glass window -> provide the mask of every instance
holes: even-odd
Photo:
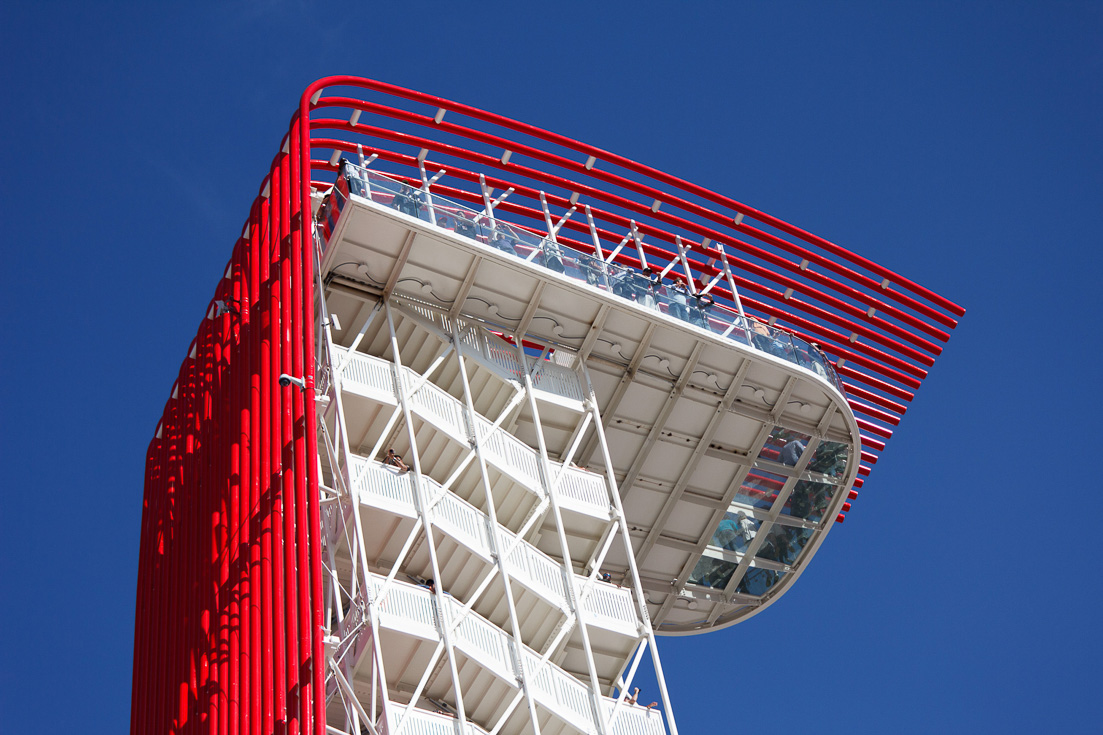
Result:
[[[780,427],[775,427],[760,452],[759,457],[774,462],[791,466],[796,465],[807,446],[811,437],[807,435]]]
[[[788,478],[784,476],[754,468],[748,474],[738,491],[736,500],[740,502],[747,502],[751,505],[758,508],[770,508]]]
[[[845,473],[849,451],[848,444],[824,440],[819,443],[807,468],[810,471],[827,475],[831,477],[837,477]]]
[[[755,537],[761,524],[744,511],[737,510],[727,512],[712,537],[710,545],[730,551],[745,553],[750,543]]]
[[[722,590],[730,580],[738,564],[734,562],[705,556],[699,560],[687,581],[690,583]]]
[[[758,596],[765,595],[786,573],[767,569],[752,567],[747,569],[745,574],[736,587],[736,592],[747,595]]]
[[[788,565],[793,565],[814,533],[811,529],[774,525],[769,532],[757,555],[762,558]]]
[[[783,509],[782,513],[795,517],[815,522],[821,520],[838,487],[830,484],[801,480],[796,483]]]

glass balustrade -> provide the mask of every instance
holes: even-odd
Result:
[[[813,530],[804,528],[774,524],[756,555],[761,558],[787,565],[794,564],[813,534]]]
[[[775,426],[759,453],[759,458],[789,466],[796,466],[811,439],[810,435]]]
[[[643,272],[595,257],[435,194],[423,191],[375,171],[342,160],[340,175],[334,190],[319,209],[319,220],[327,238],[335,227],[349,194],[360,197],[476,241],[510,255],[535,264],[716,334],[739,342],[812,371],[835,386],[845,395],[843,384],[831,363],[815,345],[797,336],[750,317],[743,317],[730,307],[695,295],[682,286],[665,283],[657,275],[647,276]]]

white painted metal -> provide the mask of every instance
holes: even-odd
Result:
[[[743,552],[722,552],[740,565],[723,590],[687,584],[706,547],[774,427],[786,426],[812,437],[797,466],[769,468],[785,480],[773,506],[749,511],[758,523],[809,529],[813,554],[827,525],[779,514],[821,441],[856,442],[857,426],[833,387],[810,372],[713,332],[696,330],[653,308],[615,297],[607,283],[587,283],[537,265],[536,250],[515,257],[436,225],[434,194],[421,152],[422,209],[415,219],[369,198],[347,203],[327,246],[315,253],[319,293],[320,464],[329,499],[323,504],[328,612],[335,639],[328,687],[331,729],[385,735],[501,734],[678,735],[656,639],[656,625],[676,634],[729,623],[769,604],[734,590],[748,565],[785,571],[790,582],[803,568],[756,558],[768,534],[763,530]],[[651,652],[662,713],[626,701],[644,653]],[[692,263],[681,246],[662,273],[681,266],[692,292],[708,291],[722,276],[735,286],[728,264],[711,282],[693,283]],[[545,196],[540,196],[548,235],[538,247],[571,258],[555,237],[576,206],[554,222]],[[482,180],[483,211],[469,215],[492,231],[503,225],[493,210],[513,190],[494,196]],[[636,223],[610,254],[595,240],[595,257],[609,262],[630,242],[647,264]],[[382,451],[395,445],[410,463],[408,473],[381,463]],[[343,278],[334,268],[355,262],[377,287]],[[335,343],[330,310],[347,327]],[[620,586],[602,580],[612,570]]]

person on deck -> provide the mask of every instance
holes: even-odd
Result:
[[[393,449],[387,449],[387,453],[383,461],[383,465],[397,467],[400,471],[400,473],[405,473],[409,471],[409,466],[405,464],[400,455],[396,454]]]
[[[780,458],[782,463],[789,466],[796,466],[806,447],[806,443],[798,438],[785,444],[780,453]]]
[[[693,321],[696,325],[706,329],[710,328],[709,313],[715,302],[711,294],[698,292],[694,297],[696,304],[696,310]]]
[[[669,289],[670,311],[671,315],[683,321],[688,321],[689,316],[688,303],[688,291],[684,280],[680,277],[676,277],[673,286]]]

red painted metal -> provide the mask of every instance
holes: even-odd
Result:
[[[507,170],[569,190],[580,191],[618,207],[634,211],[637,216],[651,217],[680,230],[739,248],[758,258],[772,263],[783,271],[793,271],[819,279],[818,274],[801,270],[798,264],[790,263],[767,251],[744,242],[724,232],[663,212],[653,213],[642,204],[562,178],[510,163]],[[920,354],[863,326],[798,299],[789,298],[757,281],[739,279],[739,286],[767,295],[780,303],[787,303],[882,343],[896,350],[915,355]],[[941,348],[885,320],[870,316],[868,309],[884,304],[866,299],[861,309],[825,292],[812,290],[813,297],[842,312],[866,321],[880,329],[902,336],[937,354]],[[407,144],[443,149],[447,154],[493,168],[504,168],[495,158],[449,146],[436,145],[429,139],[415,138],[377,128],[370,128],[377,137]],[[741,268],[761,279],[776,282],[786,287],[808,291],[806,285],[777,270],[771,270],[733,255],[729,258],[737,271]],[[538,201],[540,190],[520,185],[517,181],[486,177],[487,184],[501,188],[513,187],[517,195]],[[499,209],[543,222],[543,212],[533,207],[524,207],[513,199],[502,204]],[[673,233],[643,222],[636,222],[641,234],[673,245],[676,241]],[[481,195],[438,184],[437,189],[446,196],[481,204]],[[630,218],[591,207],[594,215],[626,229],[630,226]],[[350,153],[356,148],[352,143],[328,138],[314,141],[318,145]],[[478,182],[478,173],[437,164],[447,169],[450,177],[471,182]],[[686,246],[706,257],[715,257],[719,252],[685,240]],[[547,194],[547,202],[567,209],[571,205],[567,197]],[[416,157],[391,155],[387,158],[407,166],[416,166]],[[644,246],[649,255],[670,257],[670,252],[654,246]],[[618,242],[622,233],[599,229],[604,239]],[[568,221],[564,227],[581,232],[589,232],[579,223]],[[335,171],[336,167],[325,161],[313,161],[315,167]],[[698,269],[712,276],[720,271],[714,267],[706,266]],[[902,312],[895,312],[896,316],[927,325]],[[365,151],[382,155],[387,151],[365,146]],[[940,339],[948,339],[948,334],[940,330],[934,330]],[[355,131],[362,132],[368,128],[358,124]],[[928,364],[934,364],[927,356],[919,356]],[[770,316],[770,306],[761,310]],[[341,129],[348,129],[347,123],[341,122]]]
[[[957,321],[965,310],[952,302],[854,253],[749,206],[604,150],[477,108],[376,81],[344,76],[322,79],[307,87],[214,295],[231,309],[216,316],[212,300],[184,360],[147,455],[135,616],[132,733],[324,734],[325,730],[321,538],[314,389],[314,261],[310,212],[312,191],[327,188],[336,168],[327,157],[312,160],[312,150],[352,153],[365,138],[390,174],[410,182],[418,148],[448,160],[426,161],[432,169],[447,168],[449,178],[433,191],[480,207],[479,172],[498,190],[513,186],[516,194],[498,208],[502,215],[539,233],[544,214],[536,203],[543,188],[550,206],[566,210],[573,191],[590,203],[600,238],[611,248],[635,222],[649,259],[670,259],[680,233],[698,276],[719,274],[717,259],[724,247],[747,311],[818,344],[835,360],[864,439],[855,487],[862,485]],[[339,107],[392,121],[390,128],[310,114]],[[571,219],[560,233],[564,244],[590,251],[588,226]],[[311,98],[335,85],[386,98],[386,102],[343,96]],[[281,371],[304,379],[307,390],[277,386]],[[419,106],[445,109],[450,118],[439,123]],[[634,249],[616,258],[625,265],[640,265]],[[510,151],[517,159],[506,163],[488,151]],[[712,289],[722,299],[732,297],[722,281]],[[422,137],[393,128],[419,125]],[[335,131],[348,139],[314,136],[321,131]],[[476,164],[477,171],[454,165],[458,160]],[[851,489],[843,513],[858,492]]]
[[[958,316],[964,315],[964,309],[945,298],[896,274],[877,264],[774,217],[711,191],[617,155],[550,132],[463,104],[377,81],[348,76],[333,76],[317,82],[310,88],[320,90],[325,86],[348,86],[368,89],[440,108],[493,124],[592,156],[603,162],[612,163],[629,171],[672,186],[743,214],[818,247],[906,288]],[[795,244],[788,244],[794,253],[848,277],[852,271]],[[935,318],[943,316],[923,304],[919,310]],[[644,189],[636,192],[652,198],[661,191]],[[893,299],[904,296],[894,291],[885,291]],[[325,101],[319,99],[317,107],[324,106]]]
[[[290,231],[292,319],[307,319],[313,324],[313,311],[304,313],[304,303],[313,304],[303,300],[303,257],[312,261],[311,248],[303,245],[310,236],[309,228],[304,227],[304,208],[309,207],[309,198],[302,195],[302,189],[299,185],[301,170],[299,124],[296,116],[289,135],[291,196],[289,221]],[[295,462],[295,493],[296,569],[303,570],[309,569],[308,481],[306,467],[317,465],[306,446],[306,429],[305,406],[309,402],[304,391],[293,395],[293,451]],[[311,581],[300,576],[296,584],[297,658],[299,730],[308,733],[313,718],[311,694],[312,682],[301,679],[303,671],[309,671],[312,654],[312,611],[310,605]],[[314,343],[292,338],[292,369],[296,375],[305,375],[304,350]],[[316,476],[312,492],[317,493]],[[321,625],[320,615],[313,624]]]
[[[296,628],[297,582],[295,572],[296,557],[295,512],[295,487],[297,472],[294,466],[293,425],[293,409],[294,391],[290,386],[281,389],[281,463],[284,470],[281,487],[281,496],[283,515],[282,543],[284,557],[282,561],[284,585],[282,632],[283,636],[286,700],[284,704],[285,732],[289,735],[297,735],[299,726],[298,697],[298,650]],[[292,363],[292,346],[291,325],[293,321],[291,289],[291,253],[293,246],[290,241],[291,191],[290,156],[282,156],[280,163],[279,192],[280,226],[279,230],[281,331],[280,346],[280,362],[283,369],[297,376]]]
[[[283,408],[285,388],[279,386],[278,377],[283,371],[284,322],[281,305],[282,287],[282,255],[280,246],[281,200],[283,181],[280,161],[275,164],[270,174],[269,270],[270,326],[270,377],[266,384],[270,387],[270,453],[269,493],[271,500],[271,541],[272,607],[270,613],[273,623],[272,652],[273,705],[275,722],[286,721],[286,675],[284,577],[283,496]]]
[[[251,595],[249,608],[250,626],[250,734],[260,735],[263,727],[262,714],[262,645],[263,635],[261,616],[263,594],[261,566],[260,507],[260,459],[262,455],[261,404],[260,386],[261,380],[260,344],[262,327],[261,321],[263,306],[261,302],[261,263],[263,255],[261,236],[263,198],[254,205],[253,215],[250,225],[250,283],[249,300],[252,305],[250,329],[250,356],[249,389],[250,411],[250,489],[248,509],[250,532],[249,561],[249,574]]]
[[[312,129],[332,129],[361,134],[430,150],[477,163],[483,169],[491,168],[520,174],[528,179],[553,185],[591,197],[709,237],[718,235],[717,231],[696,227],[686,219],[661,212],[652,212],[649,206],[596,187],[514,163],[504,164],[492,157],[455,146],[382,128],[359,124],[355,126],[344,120],[315,119],[311,121]],[[837,280],[807,269],[744,241],[721,234],[719,239],[750,255],[765,259],[781,269],[802,273],[820,286],[842,292],[878,310],[887,312],[945,341],[948,334],[864,292],[850,287]],[[732,226],[731,217],[717,213],[655,189],[643,187],[627,179],[595,170],[587,173],[603,179],[607,183],[639,193],[651,200],[656,199],[723,226]],[[491,143],[545,163],[581,173],[585,171],[583,164],[543,152],[530,146],[443,123],[438,127],[445,132],[454,132],[481,142]],[[790,243],[756,228],[741,225],[733,229],[785,250]],[[355,151],[355,146],[344,141],[323,139],[316,144],[350,153]],[[457,170],[449,166],[450,175],[477,180],[477,174]],[[511,182],[519,195],[532,197],[535,191]],[[879,285],[867,277],[852,275],[867,288],[875,288]],[[414,116],[421,125],[434,125],[432,117]],[[908,297],[908,305],[914,308],[925,306]],[[687,241],[686,246],[706,252],[695,243]],[[947,326],[953,327],[957,322],[947,318]],[[660,234],[642,228],[645,234]],[[495,179],[488,177],[488,183],[498,184]],[[938,312],[932,312],[935,318],[942,317]],[[371,148],[371,152],[382,153],[379,149]],[[392,109],[375,105],[385,111]]]

